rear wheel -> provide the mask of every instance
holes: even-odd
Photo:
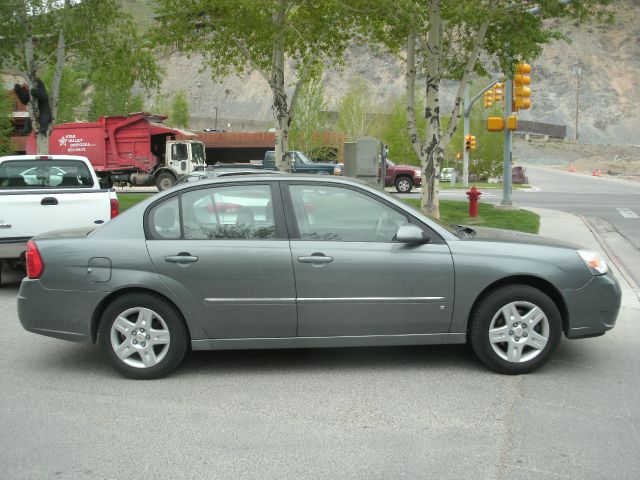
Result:
[[[163,191],[170,188],[175,184],[176,180],[174,176],[171,173],[165,172],[158,175],[156,179],[156,185],[159,191]]]
[[[491,369],[499,373],[512,374],[528,373],[544,365],[550,358],[561,338],[562,332],[561,316],[555,303],[542,291],[526,285],[509,285],[495,290],[482,299],[472,315],[469,336],[470,345],[480,360]]]
[[[171,372],[180,364],[187,350],[187,334],[183,321],[173,307],[165,301],[152,295],[140,293],[126,295],[115,300],[106,309],[102,316],[98,334],[100,345],[113,366],[122,374],[130,378],[139,379],[152,379],[161,377]]]
[[[408,177],[400,177],[396,179],[395,183],[395,187],[398,193],[408,193],[412,191],[413,185],[412,180]]]

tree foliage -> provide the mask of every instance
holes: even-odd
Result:
[[[171,106],[171,113],[169,117],[169,123],[173,126],[186,128],[189,124],[189,106],[187,100],[185,91],[177,91],[173,98]]]
[[[339,62],[344,51],[350,42],[353,12],[347,3],[340,0],[309,1],[305,0],[193,0],[186,2],[179,0],[155,0],[158,6],[157,13],[160,21],[156,33],[158,43],[190,54],[198,53],[203,55],[203,67],[209,69],[216,80],[230,73],[241,74],[251,70],[259,72],[270,87],[273,99],[272,107],[276,123],[276,161],[279,168],[290,171],[290,160],[283,155],[288,151],[289,131],[301,87],[323,64]]]
[[[534,3],[528,0],[429,0],[425,3],[420,0],[379,0],[362,19],[360,33],[387,46],[391,52],[397,53],[405,46],[407,54],[403,57],[406,61],[407,109],[407,120],[409,135],[415,153],[423,167],[422,209],[435,217],[439,216],[439,188],[437,175],[447,147],[456,131],[462,111],[462,99],[464,88],[473,73],[484,75],[490,70],[510,72],[518,61],[535,59],[540,53],[544,44],[554,39],[562,38],[562,34],[552,29],[546,19],[566,17],[579,21],[606,16],[606,0],[575,0],[569,3],[556,0],[541,0]],[[443,126],[440,99],[440,83],[447,78],[459,81],[448,128]],[[416,121],[415,94],[416,82],[424,82],[426,97],[424,134],[418,130]],[[369,3],[364,0],[354,0],[354,5],[364,11]]]
[[[0,155],[5,155],[13,152],[13,148],[10,142],[11,135],[13,127],[12,124],[11,114],[13,110],[13,105],[10,97],[3,92],[0,95]]]
[[[349,88],[340,101],[338,107],[338,121],[337,126],[338,130],[344,134],[347,141],[356,141],[361,138],[370,134],[372,129],[372,123],[374,112],[375,103],[373,99],[368,85],[365,80],[361,78],[354,79]]]
[[[309,156],[313,158],[318,157],[325,158],[329,153],[323,150],[332,148],[329,144],[327,146],[319,134],[327,127],[327,104],[325,100],[324,87],[321,75],[316,75],[307,81],[301,88],[295,115],[292,119],[290,130],[290,146],[291,150],[300,150],[304,152]]]
[[[135,23],[122,10],[119,2],[114,0],[6,0],[0,3],[0,30],[4,39],[0,44],[0,72],[20,77],[30,87],[36,85],[37,79],[49,69],[53,68],[49,97],[54,120],[57,121],[61,85],[65,65],[70,61],[82,61],[87,67],[92,83],[109,77],[112,83],[129,90],[136,80],[146,87],[156,85],[159,79],[157,67],[153,56],[141,37],[137,33]],[[37,134],[39,152],[47,152],[50,129],[40,128],[38,106],[33,97],[29,103],[30,118]]]

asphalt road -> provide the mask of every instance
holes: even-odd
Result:
[[[550,364],[533,375],[507,377],[486,371],[465,346],[210,352],[191,352],[176,373],[163,380],[144,382],[125,380],[109,368],[99,349],[24,332],[17,319],[16,304],[19,276],[14,273],[6,273],[0,292],[0,437],[0,479],[240,479],[360,478],[505,479],[637,479],[640,475],[640,384],[637,318],[639,305],[629,290],[615,330],[600,338],[562,342]]]
[[[530,184],[536,188],[532,190],[514,190],[512,195],[513,203],[521,207],[535,207],[552,209],[582,215],[605,242],[602,247],[624,270],[625,275],[634,283],[637,289],[640,284],[640,182],[626,181],[613,178],[588,176],[557,169],[527,166],[527,172]],[[482,202],[500,204],[503,197],[502,190],[484,190],[481,198]],[[441,199],[466,200],[467,196],[463,190],[441,190]],[[582,238],[567,238],[580,244]],[[409,195],[417,199],[420,194],[413,193]]]

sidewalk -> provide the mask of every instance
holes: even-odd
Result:
[[[527,209],[540,215],[540,228],[539,235],[571,242],[602,253],[607,260],[609,266],[618,280],[622,290],[622,306],[638,308],[640,298],[638,288],[630,277],[625,274],[624,267],[615,255],[611,255],[605,242],[595,230],[591,230],[580,216],[553,210],[527,207]]]

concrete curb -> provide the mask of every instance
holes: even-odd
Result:
[[[638,300],[640,300],[640,288],[636,283],[632,276],[628,272],[623,264],[615,253],[608,245],[596,229],[586,218],[578,214],[574,214],[579,218],[580,218],[585,225],[589,230],[605,253],[613,263],[618,271],[628,284],[635,294]]]

